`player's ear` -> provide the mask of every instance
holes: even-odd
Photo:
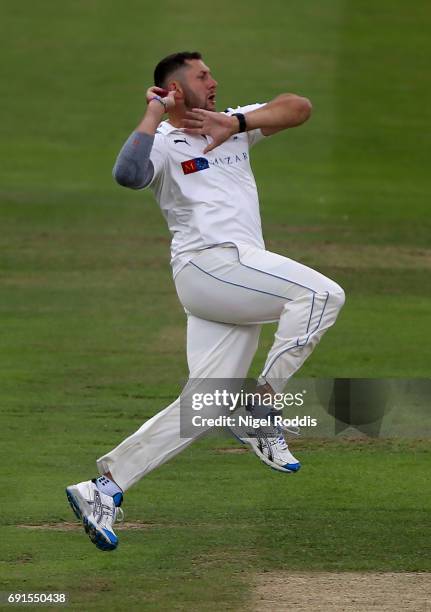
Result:
[[[169,82],[168,89],[170,91],[175,91],[175,98],[179,100],[183,99],[184,98],[184,94],[183,89],[180,82],[178,81],[174,81],[170,83]]]

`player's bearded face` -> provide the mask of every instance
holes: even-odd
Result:
[[[201,93],[200,95],[196,92],[187,84],[183,83],[184,102],[185,106],[189,109],[196,108],[201,108],[206,109],[206,97]]]
[[[199,108],[207,110],[214,110],[215,106],[215,101],[209,98],[209,94],[208,91],[196,91],[186,83],[183,83],[184,102],[185,106],[189,109],[195,108]]]
[[[204,64],[202,60],[192,60],[188,62],[188,68],[182,72],[181,85],[183,91],[184,103],[187,109],[198,108],[213,111],[216,109],[216,97],[217,82],[212,76],[209,68]]]

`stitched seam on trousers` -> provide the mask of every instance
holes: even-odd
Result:
[[[204,273],[217,280],[223,283],[242,288],[252,291],[268,295],[282,299],[286,301],[292,301],[292,299],[276,294],[258,289],[256,289],[249,287],[236,283],[222,279],[212,274],[201,268],[191,261],[188,263]]]
[[[298,286],[306,289],[314,293],[318,293],[317,292],[309,287],[306,286],[296,282],[284,277],[271,273],[267,271],[260,270],[258,269],[243,263],[240,258],[239,251],[237,247],[236,246],[238,253],[238,258],[241,265],[245,267],[261,273],[264,274],[286,281]]]
[[[226,242],[221,243],[217,243],[205,248],[210,249],[222,245],[227,244],[231,245],[236,249],[238,256],[238,260],[241,265],[247,268],[258,272],[284,281],[289,282],[297,286],[301,287],[310,291],[313,293],[317,293],[318,292],[306,286],[287,278],[274,274],[273,273],[255,268],[246,264],[241,261],[240,254],[238,246],[234,243]],[[192,261],[187,262],[192,263]],[[197,267],[196,264],[193,264]]]
[[[327,303],[329,298],[329,293],[327,290],[326,294],[327,292],[326,298],[322,311],[319,321],[315,329],[311,332],[310,331],[310,335],[316,332],[320,326]]]
[[[307,334],[308,332],[311,321],[313,311],[314,307],[315,297],[315,293],[313,293],[312,299],[312,303],[311,308],[310,315],[306,331]]]
[[[274,356],[270,364],[266,367],[262,373],[262,377],[265,377],[270,369],[271,369],[280,356],[286,352],[290,351],[294,348],[302,347],[306,346],[311,335],[312,335],[317,331],[320,326],[323,316],[328,300],[329,296],[329,292],[325,292],[327,293],[325,302],[323,306],[321,315],[318,323],[314,330],[307,336],[306,341],[302,344],[299,343],[299,339],[298,337],[295,345],[286,349],[284,349]]]

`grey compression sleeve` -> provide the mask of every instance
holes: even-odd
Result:
[[[120,185],[134,189],[139,189],[148,185],[152,180],[154,173],[154,167],[150,159],[150,155],[155,136],[134,131],[130,136],[122,148],[117,158],[113,171],[113,177]]]

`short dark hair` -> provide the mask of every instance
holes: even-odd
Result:
[[[154,72],[154,84],[159,87],[163,87],[165,83],[166,78],[180,67],[184,66],[187,60],[198,60],[202,59],[202,54],[196,51],[192,52],[185,51],[172,54],[161,60],[157,65]]]

